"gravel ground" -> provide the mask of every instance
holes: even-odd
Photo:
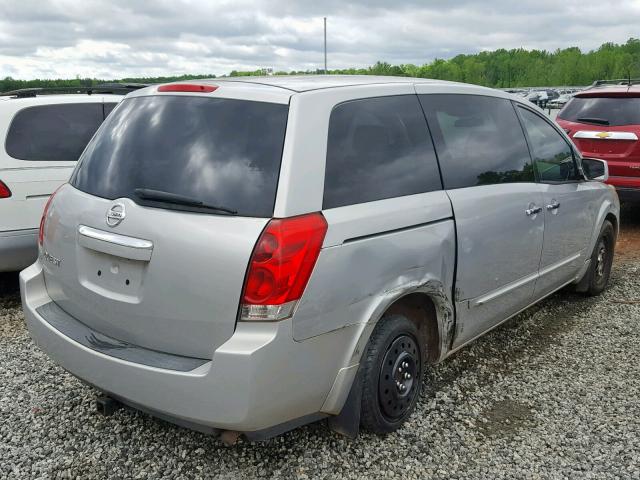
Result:
[[[297,478],[515,478],[640,479],[640,324],[640,261],[635,237],[640,220],[623,233],[621,253],[614,267],[611,286],[600,298],[586,298],[563,291],[513,319],[425,374],[428,385],[410,422],[399,431],[384,438],[362,433],[355,442],[339,437],[320,424],[307,426],[263,443],[242,442],[227,448],[214,438],[179,428],[129,410],[121,410],[108,419],[94,413],[94,392],[48,360],[31,342],[24,325],[17,292],[0,295],[0,478]]]

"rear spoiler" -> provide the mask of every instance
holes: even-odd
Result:
[[[134,83],[122,83],[115,82],[111,83],[106,83],[93,86],[81,87],[56,87],[28,88],[13,90],[5,92],[0,92],[0,96],[11,96],[17,98],[23,98],[34,97],[42,95],[59,94],[85,94],[89,95],[96,94],[118,94],[125,95],[133,91],[149,86],[152,84]]]

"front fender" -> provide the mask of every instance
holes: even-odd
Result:
[[[594,226],[588,243],[586,252],[587,258],[584,265],[576,276],[576,284],[583,280],[584,276],[588,269],[590,264],[591,253],[594,249],[604,222],[608,215],[613,215],[616,220],[616,242],[618,233],[620,229],[620,203],[616,192],[613,187],[607,186],[608,190],[608,194],[604,196],[605,198],[600,202],[598,210],[595,216]]]
[[[618,233],[620,225],[620,204],[616,192],[612,187],[608,187],[610,194],[606,196],[606,197],[600,206],[596,216],[596,220],[589,244],[589,252],[593,251],[601,230],[603,224],[608,214],[610,214],[614,216],[616,220],[616,238]]]

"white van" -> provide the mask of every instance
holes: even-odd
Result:
[[[62,184],[67,181],[82,151],[102,122],[128,91],[135,89],[137,85],[118,85],[113,87],[75,90],[71,93],[50,93],[43,89],[26,89],[0,94],[0,177],[0,272],[21,270],[36,260],[38,228],[43,208],[50,195]]]

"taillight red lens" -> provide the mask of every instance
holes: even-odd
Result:
[[[210,93],[216,90],[219,86],[211,85],[189,84],[169,84],[158,87],[158,92],[187,92],[206,93]]]
[[[44,235],[44,229],[46,225],[46,219],[48,212],[50,206],[52,202],[54,197],[62,186],[52,193],[46,203],[43,212],[40,222],[38,238],[38,245],[41,246],[43,245]]]
[[[12,194],[10,190],[7,186],[6,184],[1,181],[0,182],[0,199],[5,198],[10,198]]]
[[[300,299],[307,284],[321,249],[327,229],[326,221],[320,212],[301,216],[283,219],[272,219],[263,232],[254,249],[249,265],[242,298],[241,320],[281,320],[292,315],[296,302]]]

